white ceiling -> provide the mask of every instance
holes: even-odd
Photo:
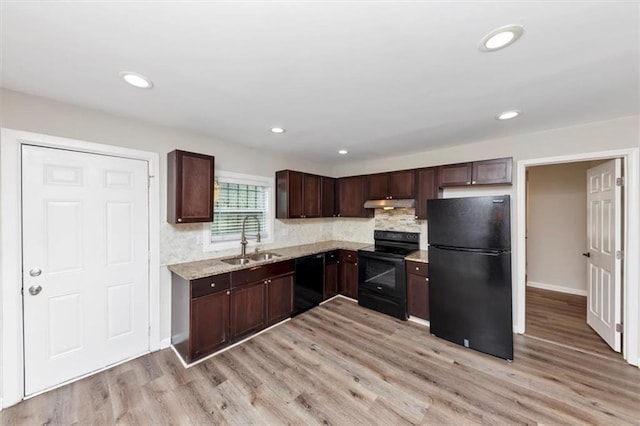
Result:
[[[349,161],[428,150],[435,147],[583,123],[639,113],[639,2],[375,2],[371,1],[177,2],[55,2],[1,1],[2,87],[205,134],[230,142],[285,152],[322,162]],[[504,50],[483,54],[477,47],[483,34],[506,24],[522,24],[526,31],[518,42]],[[125,69],[149,76],[156,86],[148,91],[127,87],[117,75]],[[515,108],[524,111],[522,116],[506,123],[493,119],[498,112]],[[287,128],[281,136],[268,132],[273,125]],[[346,158],[335,154],[340,147],[351,151]]]

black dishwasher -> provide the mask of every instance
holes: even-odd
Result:
[[[299,314],[318,305],[323,299],[324,258],[323,253],[297,259],[295,262],[295,301],[294,316]]]

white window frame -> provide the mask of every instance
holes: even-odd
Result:
[[[267,234],[268,238],[263,238],[260,243],[256,243],[255,238],[248,238],[248,243],[247,248],[265,244],[273,243],[274,239],[275,205],[275,181],[273,177],[269,177],[222,171],[216,171],[216,179],[226,182],[251,185],[263,186],[267,187],[268,207],[265,224],[266,223],[267,228],[262,232]],[[241,249],[240,240],[211,241],[211,222],[208,222],[203,225],[202,237],[203,245],[203,252],[209,252],[225,250],[236,248]]]

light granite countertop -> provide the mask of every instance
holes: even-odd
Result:
[[[264,250],[273,253],[279,254],[281,256],[269,260],[261,261],[253,261],[244,265],[232,265],[222,262],[222,259],[226,259],[230,257],[228,256],[191,262],[168,265],[170,271],[187,280],[193,280],[209,276],[250,268],[256,266],[278,262],[339,249],[350,250],[357,250],[372,245],[370,244],[349,242],[343,241],[326,241],[315,243],[295,246]]]
[[[424,263],[428,263],[428,251],[426,250],[419,250],[407,256],[405,259],[411,261]]]

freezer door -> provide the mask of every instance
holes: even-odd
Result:
[[[511,253],[474,252],[429,248],[429,263],[430,283],[429,290],[430,312],[430,332],[436,336],[470,348],[506,359],[513,359],[511,276]]]
[[[437,245],[467,248],[482,248],[498,250],[510,250],[510,197],[507,195],[497,196],[438,199],[428,200],[428,241],[430,245]]]

